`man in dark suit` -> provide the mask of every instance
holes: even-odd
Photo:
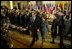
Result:
[[[37,30],[39,26],[39,24],[38,20],[39,20],[37,16],[36,15],[36,11],[33,11],[32,16],[30,19],[31,29],[33,37],[32,42],[30,46],[30,49],[32,47],[36,40],[37,42],[38,39]]]
[[[51,43],[55,43],[55,39],[57,34],[57,20],[56,15],[58,14],[55,14],[55,17],[52,24],[51,31],[51,35],[52,39]]]
[[[27,35],[30,35],[30,31],[29,33],[30,27],[29,25],[31,14],[28,10],[26,16],[27,14],[27,17],[26,22],[27,20],[26,26],[27,30],[26,31]]]
[[[14,7],[11,12],[10,16],[10,20],[12,24],[15,24],[15,16],[17,8],[15,7]]]
[[[59,12],[58,15],[57,19],[58,23],[57,21],[58,25],[58,31],[60,38],[60,43],[59,44],[60,48],[63,48],[63,44],[64,46],[63,41],[63,15],[64,17],[63,12]]]

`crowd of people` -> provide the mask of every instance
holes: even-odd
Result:
[[[38,29],[40,31],[42,39],[42,48],[43,46],[44,41],[45,43],[46,36],[49,29],[48,26],[49,26],[48,19],[46,14],[48,14],[46,12],[38,11],[37,11],[34,9],[30,10],[28,9],[26,10],[25,8],[21,10],[17,9],[19,8],[14,7],[12,10],[8,11],[8,8],[6,6],[2,6],[1,9],[1,20],[4,19],[9,19],[11,24],[13,24],[17,26],[18,28],[20,26],[24,28],[27,28],[27,32],[26,32],[29,36],[30,34],[29,29],[32,33],[32,38],[33,36],[32,40],[32,44],[31,42],[30,47],[31,48],[35,42],[36,41],[39,39],[38,35],[37,31],[38,33]],[[71,13],[67,11],[57,10],[59,12],[55,12],[54,15],[54,19],[52,23],[51,32],[52,42],[50,43],[54,43],[55,41],[55,39],[57,35],[57,25],[58,27],[58,33],[60,37],[60,42],[59,46],[62,47],[63,45],[63,36],[65,36],[71,33]],[[66,13],[67,12],[69,13]]]

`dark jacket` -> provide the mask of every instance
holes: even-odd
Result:
[[[34,22],[33,23],[31,18],[30,20],[31,30],[32,32],[36,31],[39,27],[39,18],[37,16]]]
[[[57,23],[56,19],[54,19],[52,24],[51,31],[57,33]]]
[[[62,36],[63,32],[63,24],[64,20],[63,19],[63,14],[62,16],[58,16],[57,20],[58,28],[58,35],[61,36]]]

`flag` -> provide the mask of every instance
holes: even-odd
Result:
[[[45,5],[43,4],[41,8],[42,11],[45,12],[46,12]]]
[[[47,13],[49,13],[50,4],[47,4]]]

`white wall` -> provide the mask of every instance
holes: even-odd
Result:
[[[55,5],[55,1],[42,1],[42,4],[50,4]]]

